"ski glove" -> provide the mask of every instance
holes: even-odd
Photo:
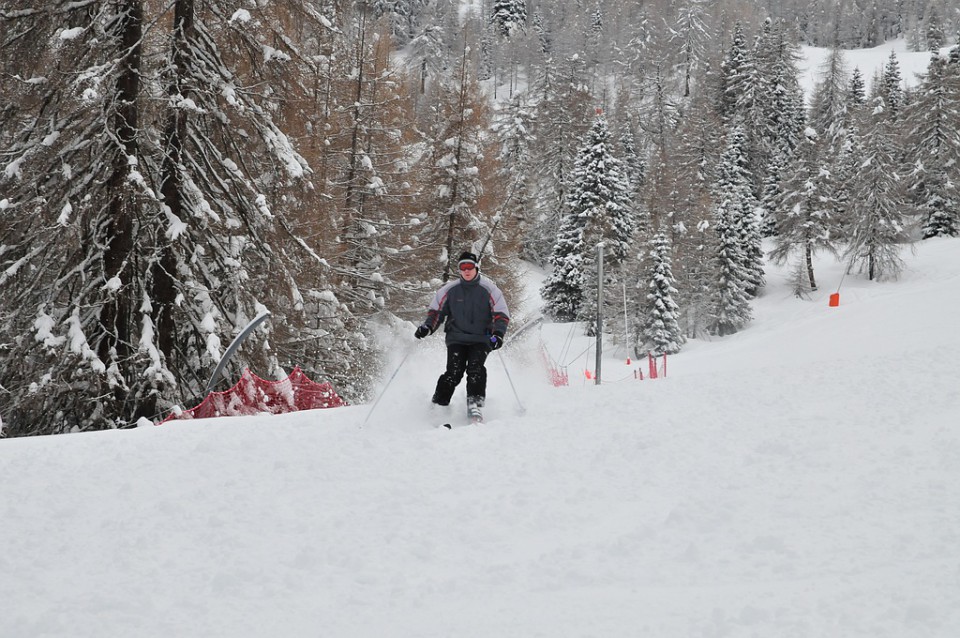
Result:
[[[502,347],[503,343],[503,339],[502,335],[497,334],[493,334],[490,338],[490,351],[497,350]]]
[[[430,328],[425,325],[420,325],[416,330],[414,335],[416,339],[421,339],[430,334]]]

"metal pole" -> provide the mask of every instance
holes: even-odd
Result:
[[[628,315],[627,300],[625,280],[622,281],[623,293],[624,317],[624,340],[625,348],[627,351],[627,358],[629,363],[630,355],[630,347],[629,326]]]
[[[597,294],[596,344],[596,364],[595,385],[601,384],[602,335],[603,323],[602,305],[603,297],[603,267],[604,243],[600,242],[597,246],[598,253],[597,260],[597,271],[598,275]]]
[[[384,386],[372,405],[360,427],[364,427],[367,423],[382,398],[411,353],[413,349],[409,348],[406,353]]]
[[[509,383],[512,389],[520,411],[520,415],[525,414],[526,410],[521,401],[519,395],[513,382],[510,374],[505,362],[505,358],[501,351],[499,358],[502,364]]]
[[[259,324],[271,316],[270,312],[265,310],[247,325],[236,337],[224,353],[219,362],[209,381],[205,392],[205,396],[212,392],[221,373],[233,355],[243,342],[254,330]]]

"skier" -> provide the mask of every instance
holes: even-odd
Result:
[[[415,332],[415,338],[421,339],[436,331],[443,322],[446,335],[447,355],[446,371],[439,377],[432,400],[434,404],[445,406],[449,404],[455,389],[466,372],[468,413],[472,421],[481,421],[486,391],[486,376],[485,359],[490,351],[499,349],[502,345],[509,321],[509,311],[502,293],[493,281],[481,276],[477,256],[470,252],[463,252],[458,261],[459,279],[448,282],[439,289],[430,305],[425,319]]]

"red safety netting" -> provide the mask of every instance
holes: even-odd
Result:
[[[277,414],[303,410],[339,407],[347,404],[337,394],[329,383],[317,383],[308,378],[298,366],[285,379],[278,381],[263,380],[246,368],[238,381],[231,389],[221,392],[212,392],[197,406],[189,410],[176,410],[159,424],[176,419],[194,419],[224,416],[244,416],[264,413]]]
[[[569,379],[566,367],[558,366],[553,362],[542,340],[540,341],[540,350],[541,360],[547,370],[550,382],[554,387],[569,386]]]

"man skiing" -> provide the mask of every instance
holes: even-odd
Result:
[[[459,279],[448,282],[439,289],[430,305],[425,319],[415,332],[415,338],[421,339],[433,333],[443,322],[447,349],[446,370],[439,378],[431,402],[444,406],[449,404],[455,389],[466,372],[468,413],[472,421],[482,420],[481,411],[485,401],[486,385],[485,360],[489,352],[502,347],[509,320],[509,311],[502,293],[494,282],[481,276],[477,256],[470,252],[463,252],[458,261]]]

